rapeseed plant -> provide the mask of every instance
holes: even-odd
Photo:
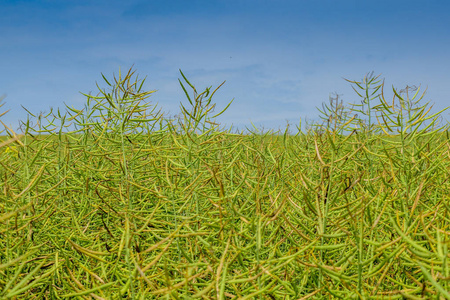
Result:
[[[146,99],[155,91],[145,91],[143,81],[131,70],[109,79],[102,75],[106,89],[98,85],[99,95],[85,94],[87,100],[84,109],[68,108],[38,115],[32,114],[22,124],[23,132],[19,136],[6,126],[0,148],[0,299],[60,299],[64,298],[135,299],[450,299],[450,244],[448,126],[437,123],[442,111],[433,114],[417,88],[393,89],[393,102],[385,100],[383,80],[369,72],[361,81],[350,81],[361,101],[347,106],[336,95],[318,111],[324,123],[314,123],[305,131],[280,134],[269,132],[234,133],[220,128],[215,118],[226,110],[231,102],[215,116],[212,96],[219,90],[209,87],[200,93],[181,71],[180,85],[187,98],[175,120],[167,117]]]

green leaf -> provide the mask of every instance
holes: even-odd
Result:
[[[187,82],[189,86],[195,91],[195,87],[189,82],[181,70],[180,68],[179,70],[183,78],[186,82],[186,84]]]
[[[111,86],[111,85],[102,72],[101,75],[106,83],[110,86]]]
[[[188,101],[189,101],[192,106],[193,104],[193,103],[188,93],[185,88],[180,79],[178,79],[179,82],[185,94],[188,99]]]

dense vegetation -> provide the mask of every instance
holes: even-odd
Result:
[[[267,132],[235,133],[220,128],[215,122],[214,109],[211,88],[199,94],[185,77],[180,82],[189,103],[181,106],[181,114],[171,120],[144,100],[153,92],[142,91],[143,82],[130,71],[109,81],[103,76],[108,89],[101,89],[98,96],[87,95],[86,107],[81,110],[67,107],[65,114],[58,111],[34,116],[31,111],[20,135],[6,126],[0,146],[0,299],[51,299],[74,298],[97,299],[197,299],[450,299],[450,181],[450,146],[446,126],[438,124],[439,112],[431,116],[428,104],[422,104],[419,89],[394,90],[393,103],[384,99],[383,82],[370,73],[360,82],[351,82],[362,100],[361,104],[345,106],[335,98],[319,110],[323,123],[310,124],[306,129],[299,126],[297,134]]]

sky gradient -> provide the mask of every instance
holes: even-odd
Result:
[[[179,102],[188,103],[178,82],[180,68],[198,90],[227,81],[213,98],[219,110],[234,98],[233,104],[218,120],[221,124],[241,129],[255,124],[259,129],[285,129],[287,119],[292,124],[298,124],[300,119],[315,119],[319,116],[316,108],[328,101],[330,94],[337,92],[347,104],[361,101],[343,78],[360,81],[366,73],[373,71],[386,80],[386,93],[389,98],[392,85],[400,89],[408,85],[420,85],[428,90],[424,100],[435,103],[433,112],[450,106],[450,5],[449,1],[383,0],[371,1],[327,0],[323,1],[289,0],[265,1],[242,0],[204,1],[195,0],[183,1],[156,0],[138,1],[7,1],[0,1],[0,95],[6,94],[0,113],[7,109],[12,110],[0,119],[17,130],[18,119],[25,120],[27,115],[21,105],[35,113],[50,111],[50,107],[63,109],[65,104],[82,109],[86,100],[79,92],[96,94],[96,81],[103,87],[101,72],[109,78],[120,70],[128,70],[133,64],[140,76],[147,76],[146,89],[158,91],[148,99],[167,113],[175,116],[179,111]],[[442,115],[449,121],[449,111]]]

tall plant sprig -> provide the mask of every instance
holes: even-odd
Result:
[[[376,108],[377,114],[377,119],[380,126],[386,135],[395,134],[399,134],[403,143],[420,136],[433,134],[434,132],[444,129],[440,126],[438,130],[427,131],[431,128],[436,128],[438,124],[438,118],[448,107],[436,113],[428,115],[433,106],[428,102],[423,104],[419,104],[423,99],[426,93],[426,89],[420,96],[420,87],[414,87],[407,86],[406,88],[399,91],[393,86],[392,89],[394,94],[391,105],[386,100],[381,92],[380,103]],[[410,91],[416,92],[410,98]],[[430,123],[426,124],[427,120]]]
[[[156,107],[145,101],[155,90],[145,91],[142,89],[146,79],[140,79],[131,67],[123,77],[120,70],[118,76],[114,75],[112,83],[102,74],[102,78],[110,89],[102,89],[97,82],[99,93],[97,96],[82,93],[87,99],[87,103],[82,111],[67,107],[71,116],[70,120],[74,120],[80,131],[84,132],[85,140],[91,132],[97,142],[105,136],[118,137],[120,140],[110,139],[121,147],[122,159],[122,169],[125,180],[129,179],[128,159],[127,156],[129,144],[126,141],[133,135],[138,136],[144,134],[143,130],[148,123],[157,123],[162,116],[160,111],[155,112]]]
[[[323,103],[321,108],[317,108],[320,114],[319,117],[323,120],[324,124],[320,125],[320,127],[325,127],[325,131],[330,131],[334,134],[341,134],[353,130],[349,126],[352,122],[355,116],[352,117],[352,111],[347,108],[344,104],[343,100],[339,99],[340,95],[335,92],[334,96],[330,95],[329,98],[329,103]]]
[[[421,185],[420,181],[424,182],[433,172],[423,172],[423,166],[429,164],[429,154],[422,155],[421,153],[425,151],[425,147],[435,140],[438,131],[446,131],[448,126],[438,126],[438,119],[440,115],[446,108],[434,114],[429,114],[433,106],[428,103],[420,104],[426,94],[426,90],[420,94],[420,87],[411,86],[406,86],[406,88],[401,90],[392,87],[393,95],[392,103],[388,103],[384,97],[384,93],[380,98],[381,104],[376,108],[378,113],[377,118],[381,128],[387,136],[396,136],[396,139],[390,139],[386,140],[387,143],[399,145],[394,147],[399,149],[395,155],[389,159],[398,161],[401,167],[398,172],[398,182],[400,183],[404,201],[399,202],[401,212],[405,221],[404,225],[407,229],[414,220],[413,216],[415,204],[411,200],[417,187]],[[424,137],[429,137],[428,142],[423,140]],[[411,98],[410,92],[414,92]]]
[[[373,102],[380,96],[379,92],[382,87],[385,80],[379,79],[381,75],[374,76],[374,72],[370,72],[365,75],[362,81],[354,81],[343,78],[347,81],[353,84],[352,87],[358,96],[362,98],[361,104],[352,104],[351,110],[358,113],[367,118],[367,126],[363,126],[363,131],[365,131],[370,135],[372,134],[374,129],[373,126],[374,125],[373,121],[375,116],[373,115],[374,111],[374,106]],[[365,120],[358,118],[355,120],[364,121],[359,124],[365,124]]]
[[[226,111],[233,101],[232,99],[225,108],[215,115],[211,116],[217,104],[212,103],[212,98],[220,87],[225,83],[225,81],[212,91],[212,86],[206,88],[203,92],[199,93],[193,84],[189,81],[181,70],[180,71],[184,84],[181,79],[177,79],[190,105],[185,105],[180,102],[180,107],[181,113],[178,117],[178,123],[174,124],[168,124],[174,140],[178,145],[176,135],[180,134],[185,146],[179,146],[186,151],[186,156],[183,163],[188,164],[192,170],[194,177],[201,168],[198,157],[204,152],[204,147],[200,144],[210,138],[214,134],[222,135],[223,133],[218,132],[219,124],[215,122],[215,118],[222,114]],[[196,201],[196,210],[199,214],[199,205]],[[187,86],[192,89],[192,94],[188,93]]]
[[[130,134],[135,133],[145,123],[157,121],[161,117],[159,113],[154,114],[155,106],[149,114],[148,111],[152,105],[149,103],[141,103],[146,99],[156,90],[147,91],[143,91],[143,86],[145,82],[146,78],[140,80],[131,67],[123,78],[120,70],[117,78],[114,74],[112,85],[102,73],[102,77],[107,85],[109,86],[109,90],[103,89],[97,84],[99,92],[98,96],[84,94],[89,100],[93,100],[95,103],[89,115],[96,126],[101,125],[102,131],[106,125],[108,130],[112,133]]]
[[[112,142],[111,147],[121,149],[112,149],[115,153],[120,152],[119,163],[121,168],[120,197],[124,196],[127,209],[123,214],[125,226],[124,233],[126,264],[129,272],[127,281],[121,290],[121,294],[129,293],[134,298],[134,286],[132,282],[135,275],[135,270],[132,260],[131,246],[133,238],[134,217],[132,213],[135,199],[132,182],[134,181],[134,165],[140,149],[134,149],[135,145],[133,141],[142,139],[144,134],[151,134],[144,129],[149,129],[148,123],[156,124],[162,117],[161,111],[155,112],[156,107],[145,101],[155,90],[145,91],[143,87],[146,79],[140,79],[131,67],[125,75],[119,70],[118,76],[113,75],[113,80],[108,80],[102,73],[101,75],[108,88],[101,88],[97,82],[98,95],[83,94],[88,98],[84,113],[74,109],[68,109],[74,114],[73,119],[84,133],[86,139],[86,135],[92,135],[94,139],[94,145],[105,141]]]
[[[179,79],[179,82],[192,108],[189,111],[181,102],[180,104],[183,116],[183,123],[180,124],[184,132],[189,134],[197,132],[205,132],[218,127],[218,124],[214,122],[214,119],[225,112],[232,103],[234,99],[230,101],[224,109],[218,113],[210,117],[210,113],[214,112],[216,104],[211,102],[213,97],[216,92],[225,82],[223,82],[215,89],[211,92],[212,86],[208,87],[202,92],[198,93],[194,85],[190,83],[181,70],[179,70],[185,82],[193,91],[193,99],[189,94],[183,82]]]
[[[361,134],[357,135],[363,138],[359,142],[364,149],[372,148],[371,144],[376,140],[376,135],[377,131],[374,122],[376,102],[379,97],[385,80],[380,79],[380,75],[374,76],[374,72],[370,72],[365,75],[361,81],[355,81],[344,79],[348,82],[352,83],[352,88],[359,97],[362,98],[360,104],[352,104],[346,114],[354,116],[344,123],[346,125],[354,125],[354,129]],[[363,265],[365,258],[365,250],[367,247],[365,240],[365,231],[366,233],[364,218],[365,212],[368,206],[364,205],[358,214],[355,214],[353,219],[353,235],[357,249],[357,291],[361,296],[363,292],[363,284],[364,278]],[[368,163],[368,169],[371,170],[374,162],[373,153],[369,150],[364,152]],[[335,143],[331,141],[331,147],[336,148]],[[338,113],[338,103],[334,105]],[[325,211],[328,213],[328,201]],[[332,164],[334,161],[334,153],[333,151]],[[341,107],[341,115],[344,110]],[[330,188],[327,190],[330,192]]]

